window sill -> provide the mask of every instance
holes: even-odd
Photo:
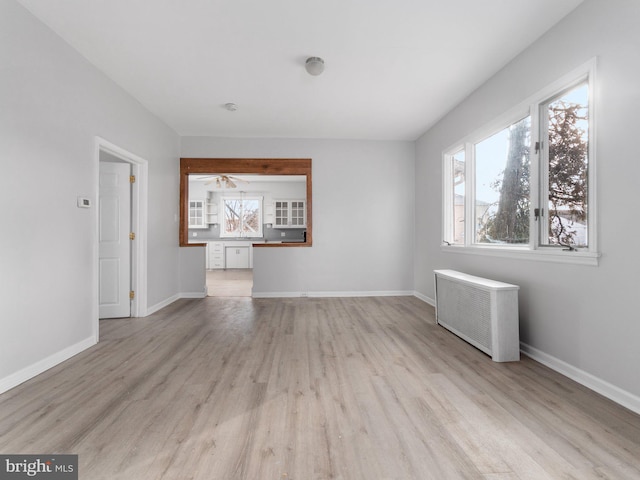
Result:
[[[500,247],[468,246],[442,245],[441,250],[446,253],[481,255],[496,257],[510,258],[558,263],[582,265],[594,266],[598,266],[600,254],[596,252],[576,251],[564,251],[556,249],[549,249],[531,250],[527,248],[517,247]]]

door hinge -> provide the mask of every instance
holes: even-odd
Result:
[[[131,290],[129,293],[129,297],[132,301],[135,297],[135,291]]]
[[[135,175],[130,175],[129,179],[130,181],[130,183],[135,183],[136,179]]]
[[[136,233],[132,232],[129,235],[129,239],[131,240],[135,240],[136,235],[134,234]]]

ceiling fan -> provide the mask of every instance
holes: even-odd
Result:
[[[221,188],[237,188],[236,182],[248,184],[248,181],[231,175],[220,174],[209,177],[211,179],[207,181],[206,180],[205,185],[211,184],[215,182],[216,187]]]

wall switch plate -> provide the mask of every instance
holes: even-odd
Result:
[[[192,232],[192,237],[197,237],[198,233],[197,235],[197,232]]]
[[[81,197],[77,197],[77,204],[78,208],[90,208],[91,206],[91,201],[89,198]]]
[[[281,232],[281,237],[285,237],[286,236],[286,232]]]

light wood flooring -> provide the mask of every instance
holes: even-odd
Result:
[[[640,417],[529,359],[506,364],[497,363],[434,323],[433,308],[413,297],[302,299],[211,298],[180,300],[148,318],[101,321],[101,342],[87,351],[0,396],[0,453],[78,453],[81,480],[108,479],[298,480],[467,479],[502,480],[527,479],[640,479]]]
[[[225,297],[251,297],[252,293],[253,279],[253,269],[230,269],[226,270],[216,269],[216,270],[206,270],[206,281],[208,296]]]

